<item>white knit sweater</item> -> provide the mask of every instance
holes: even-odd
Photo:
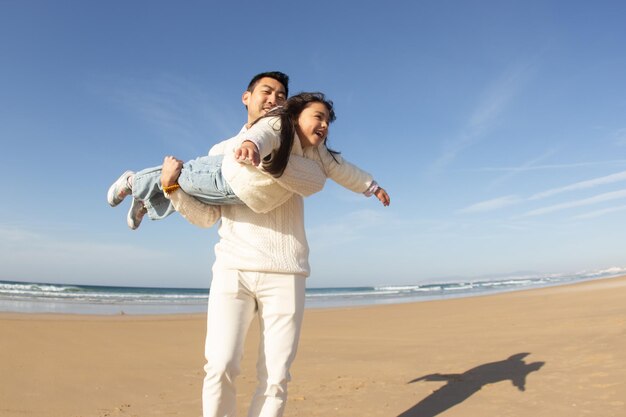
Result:
[[[255,200],[254,193],[270,192],[285,193],[286,197],[279,206],[257,213],[245,205],[212,206],[202,203],[179,189],[170,195],[165,194],[172,202],[177,211],[191,223],[201,227],[210,227],[221,219],[218,231],[220,241],[215,245],[216,265],[226,268],[251,271],[309,275],[310,271],[308,259],[309,249],[304,228],[304,219],[303,198],[296,191],[304,195],[309,195],[322,189],[326,176],[315,161],[292,155],[285,171],[280,180],[284,188],[258,169],[235,162],[242,172],[233,183],[236,187],[240,186],[239,195],[244,201],[260,201],[263,210],[263,200]],[[225,164],[228,160],[226,156],[232,156],[232,150],[240,140],[236,137],[213,146],[209,154],[225,154]],[[278,191],[266,189],[269,185],[277,187]]]
[[[210,227],[221,219],[218,231],[221,240],[215,245],[216,264],[225,268],[252,271],[309,275],[310,269],[308,260],[309,250],[304,227],[303,196],[307,196],[322,189],[327,176],[345,187],[357,192],[364,192],[372,182],[372,176],[336,155],[336,161],[324,145],[302,150],[299,138],[295,138],[288,165],[282,176],[276,179],[254,167],[238,163],[232,156],[234,148],[244,141],[263,137],[264,142],[258,144],[262,156],[277,147],[280,140],[276,126],[276,119],[267,118],[261,120],[249,130],[243,129],[239,135],[214,146],[209,154],[225,154],[222,170],[225,178],[234,191],[247,205],[235,205],[213,206],[204,204],[180,190],[168,196],[178,212],[190,222],[201,227]],[[249,205],[255,206],[254,212]]]
[[[365,192],[373,180],[372,176],[344,159],[339,155],[331,155],[326,146],[308,147],[303,150],[299,139],[296,134],[291,151],[290,160],[285,171],[281,177],[276,178],[262,170],[251,165],[241,164],[235,160],[233,150],[248,139],[257,145],[261,158],[268,156],[280,146],[280,119],[276,117],[268,117],[260,120],[249,129],[243,129],[237,136],[212,147],[210,154],[224,154],[222,169],[223,176],[234,192],[249,208],[258,213],[265,213],[281,205],[291,197],[294,192],[305,197],[319,191],[328,177],[344,187],[358,193]]]
[[[251,271],[309,275],[310,269],[308,259],[309,249],[304,227],[303,198],[295,193],[282,205],[264,214],[254,212],[245,205],[212,206],[203,204],[180,189],[168,196],[178,212],[190,222],[201,227],[210,227],[222,218],[218,231],[220,238],[219,242],[215,245],[216,265],[226,268]]]

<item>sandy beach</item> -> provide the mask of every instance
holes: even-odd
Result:
[[[391,416],[414,417],[447,416],[530,416],[535,417],[626,416],[626,276],[563,286],[476,297],[405,304],[332,309],[307,310],[298,355],[293,370],[286,416]],[[113,316],[0,314],[0,416],[9,417],[200,416],[205,316],[199,315]],[[239,415],[245,416],[247,404],[254,388],[257,330],[254,322],[247,344],[239,386]]]

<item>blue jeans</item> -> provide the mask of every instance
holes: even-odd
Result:
[[[181,189],[188,194],[205,203],[215,205],[222,205],[243,204],[241,200],[236,196],[229,185],[223,178],[221,168],[223,155],[204,156],[185,163],[178,179]],[[138,171],[134,177],[132,191],[133,197],[143,202],[147,210],[147,215],[154,220],[162,219],[175,211],[169,199],[164,196],[161,183],[161,166]]]

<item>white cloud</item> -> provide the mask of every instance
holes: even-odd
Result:
[[[616,131],[613,136],[616,144],[622,146],[626,146],[626,128],[623,128]]]
[[[459,210],[460,213],[474,213],[491,211],[500,209],[525,202],[539,200],[559,194],[571,191],[593,188],[622,181],[626,181],[626,170],[618,173],[579,182],[562,187],[551,189],[535,194],[528,198],[524,198],[514,195],[505,196],[479,202]],[[531,211],[525,214],[525,216],[532,216],[558,210],[562,207],[567,208],[574,203],[569,202]],[[593,204],[594,199],[600,198],[597,196],[592,198],[579,201],[589,201],[589,204]],[[619,193],[606,193],[601,196],[606,196],[621,195]]]
[[[473,213],[491,211],[499,209],[513,205],[523,201],[521,198],[515,195],[510,195],[477,203],[469,206],[460,210],[459,212],[464,213]]]
[[[538,193],[530,197],[529,200],[535,200],[544,198],[565,192],[575,190],[580,190],[613,183],[621,181],[626,181],[626,171],[622,171],[617,173],[576,183],[566,186],[552,189]]]
[[[145,270],[145,265],[168,263],[163,261],[163,257],[173,260],[175,256],[166,252],[152,250],[132,245],[115,243],[105,243],[60,237],[56,234],[48,235],[5,225],[0,225],[0,263],[3,267],[0,273],[0,279],[9,280],[18,279],[31,280],[64,281],[80,279],[87,281],[94,279],[115,281],[125,276],[137,276],[138,281],[147,278],[139,274]],[[128,282],[129,285],[135,285],[135,282]]]
[[[574,218],[572,219],[582,219],[595,218],[600,217],[607,214],[626,210],[626,205],[622,205],[620,206],[612,207],[600,210],[598,210],[584,214],[572,217]]]
[[[31,242],[36,241],[41,239],[41,235],[37,233],[20,229],[19,228],[0,225],[0,248],[7,247],[5,248],[14,247],[22,243],[27,242]]]
[[[626,163],[626,159],[620,160],[596,161],[565,164],[527,165],[529,166],[524,165],[520,167],[485,167],[467,170],[473,172],[514,172],[516,173],[521,172],[545,170],[564,169],[580,168],[585,167],[618,165],[622,166]]]
[[[384,225],[386,229],[398,223],[394,220],[389,218],[389,215],[377,210],[366,209],[352,212],[338,219],[334,222],[324,222],[319,225],[307,228],[307,235],[312,245],[336,246],[352,241],[363,238],[367,239],[372,237],[369,229],[375,228]]]
[[[626,198],[626,190],[616,191],[602,194],[589,198],[553,205],[538,209],[532,210],[524,214],[525,217],[535,216],[572,208],[591,205],[622,198]]]
[[[499,79],[495,80],[491,86],[487,88],[484,94],[484,98],[478,103],[461,133],[447,144],[441,156],[434,162],[433,167],[436,169],[440,169],[452,162],[458,155],[466,149],[480,142],[486,134],[493,126],[509,104],[514,98],[529,77],[533,65],[526,65],[519,66],[506,73]]]
[[[196,147],[201,147],[202,152],[209,149],[210,145],[235,134],[232,126],[239,126],[236,115],[228,113],[227,107],[223,105],[223,100],[217,100],[205,93],[206,87],[184,78],[168,75],[162,75],[147,79],[133,79],[122,77],[107,76],[93,81],[90,88],[141,120],[157,132],[159,138],[176,147],[188,148],[192,153]],[[207,132],[218,132],[215,138],[207,137]],[[245,120],[244,113],[241,113],[241,125]]]
[[[508,180],[519,173],[527,171],[531,169],[535,166],[541,161],[553,155],[557,151],[553,150],[549,150],[541,155],[523,164],[519,167],[512,169],[506,174],[495,180],[491,183],[490,188],[500,184]]]

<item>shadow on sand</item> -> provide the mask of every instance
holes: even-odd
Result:
[[[518,353],[505,360],[483,364],[473,368],[461,374],[431,374],[416,378],[408,383],[414,383],[420,381],[448,381],[445,385],[438,389],[411,408],[399,415],[398,417],[431,417],[436,416],[464,401],[486,385],[508,380],[521,391],[525,391],[526,376],[532,372],[537,371],[543,366],[545,362],[535,362],[528,364],[522,360],[530,353]]]

